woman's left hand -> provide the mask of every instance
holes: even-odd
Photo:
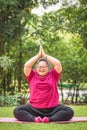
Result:
[[[41,51],[42,57],[46,57],[46,53],[44,51],[43,47],[41,45]]]

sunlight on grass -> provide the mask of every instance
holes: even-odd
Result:
[[[87,116],[87,105],[74,105],[76,106],[72,106],[72,107],[74,111],[74,116],[78,116],[82,117],[83,116]]]
[[[0,107],[0,117],[13,117],[13,113],[14,107]]]

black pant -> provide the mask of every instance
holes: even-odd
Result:
[[[23,121],[34,122],[35,117],[39,116],[43,118],[43,117],[47,116],[45,117],[48,117],[51,122],[54,121],[66,121],[70,120],[73,116],[74,115],[74,111],[69,107],[64,105],[59,105],[53,108],[39,109],[37,109],[33,107],[29,104],[25,104],[27,105],[22,105],[15,108],[14,111],[14,115],[18,120]]]

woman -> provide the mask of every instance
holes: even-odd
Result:
[[[57,86],[60,79],[61,74],[62,70],[62,67],[60,61],[53,57],[46,54],[45,53],[42,47],[40,46],[39,52],[38,54],[27,61],[24,66],[24,73],[28,82],[30,85],[30,103],[20,106],[16,107],[14,111],[14,115],[17,119],[21,121],[36,122],[45,122],[62,121],[66,121],[70,120],[73,116],[74,114],[73,110],[69,107],[59,104],[59,96]],[[36,62],[37,60],[36,69],[35,71],[33,68],[33,66]],[[50,63],[53,67],[51,70],[50,67]]]

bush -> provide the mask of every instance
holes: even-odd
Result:
[[[0,106],[13,106],[18,105],[17,102],[17,95],[7,95],[5,96],[0,96]]]
[[[15,106],[19,105],[26,104],[29,99],[29,93],[19,93],[15,95],[8,95],[8,94],[4,96],[2,96],[4,95],[0,96],[0,106]]]
[[[87,103],[87,94],[83,94],[81,98],[80,97],[80,102],[83,103]]]
[[[29,93],[19,93],[17,99],[18,104],[22,105],[27,103],[29,99]]]

